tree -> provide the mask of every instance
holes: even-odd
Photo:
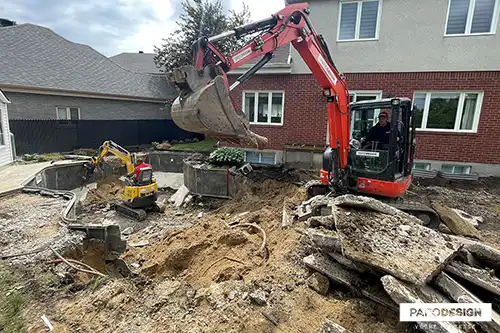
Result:
[[[222,4],[220,0],[213,1],[205,0],[193,0],[193,4],[188,0],[183,0],[182,4],[183,12],[177,22],[177,29],[166,38],[163,39],[164,43],[160,47],[154,46],[155,50],[154,63],[160,70],[168,72],[174,68],[192,63],[192,44],[202,36],[213,36],[241,25],[249,22],[250,14],[248,7],[244,4],[244,9],[240,12],[230,10],[228,15],[224,14]],[[235,38],[229,38],[214,43],[217,48],[226,55],[243,46],[247,39],[238,40]]]

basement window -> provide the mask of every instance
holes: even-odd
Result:
[[[469,166],[453,165],[443,164],[441,168],[441,171],[446,173],[459,174],[470,174],[471,172],[471,167]]]
[[[79,120],[80,118],[80,108],[76,107],[57,107],[57,111],[56,115],[58,120]]]
[[[253,164],[270,164],[268,165],[276,164],[275,160],[276,154],[272,152],[261,152],[249,151],[245,151],[245,162]]]
[[[420,170],[424,170],[429,171],[431,167],[431,164],[429,163],[416,162],[413,166],[413,169]]]
[[[245,91],[243,94],[243,111],[251,124],[283,125],[284,100],[284,92],[278,91],[257,91],[253,92],[249,91]]]
[[[475,133],[477,130],[483,97],[483,92],[415,92],[413,100],[413,110],[417,129],[429,131],[448,132],[462,132]]]

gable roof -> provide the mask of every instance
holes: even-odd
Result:
[[[7,27],[0,27],[0,86],[19,87],[25,87],[78,92],[92,94],[120,96],[147,99],[167,99],[174,98],[177,94],[176,90],[167,83],[165,76],[139,73],[124,68],[106,57],[89,46],[68,41],[48,28],[31,24],[23,24]]]
[[[132,71],[142,73],[147,73],[160,74],[162,73],[159,68],[157,68],[153,61],[154,53],[121,53],[116,55],[108,58],[125,68]]]

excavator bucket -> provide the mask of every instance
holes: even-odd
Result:
[[[212,81],[208,73],[208,69],[199,71],[192,66],[186,66],[173,70],[166,78],[182,90],[171,107],[171,116],[176,125],[188,131],[204,134],[220,141],[241,145],[251,145],[261,149],[265,147],[268,142],[267,138],[261,136],[249,130],[249,123],[244,114],[234,108],[229,95],[229,90],[222,75],[217,75]]]

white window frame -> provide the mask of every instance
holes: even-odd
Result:
[[[246,112],[245,99],[245,94],[254,94],[255,101],[254,106],[254,120],[248,119],[250,124],[252,125],[275,126],[283,126],[284,122],[284,115],[285,95],[285,91],[281,90],[246,90],[242,92],[242,109],[244,114],[248,117],[249,113]],[[268,117],[268,122],[257,122],[258,104],[258,93],[268,93],[268,105],[271,106],[272,100],[272,93],[281,93],[283,97],[282,98],[282,109],[281,111],[282,115],[280,123],[271,123],[271,116]]]
[[[474,13],[476,0],[470,0],[466,23],[465,32],[461,34],[447,34],[447,30],[450,10],[451,6],[451,1],[453,0],[448,0],[448,6],[444,30],[444,36],[447,37],[473,36],[484,35],[492,35],[496,34],[496,29],[498,22],[498,18],[499,4],[500,0],[495,0],[495,2],[490,30],[490,32],[470,33],[471,30]]]
[[[443,163],[441,166],[441,172],[445,172],[442,170],[444,166],[450,166],[452,167],[452,171],[451,174],[471,174],[472,170],[472,167],[467,165],[459,165],[449,164]],[[456,167],[463,168],[465,168],[465,173],[456,173],[454,172]]]
[[[381,13],[383,0],[379,0],[379,5],[377,15],[377,20],[375,32],[375,38],[364,38],[360,39],[359,34],[361,19],[362,7],[359,3],[365,2],[376,1],[374,0],[349,0],[345,1],[341,0],[339,2],[338,13],[337,36],[337,42],[348,42],[371,41],[375,41],[379,39],[380,24],[381,18]],[[342,4],[348,4],[350,3],[358,3],[357,10],[356,22],[355,31],[355,35],[354,39],[340,39],[340,29],[342,9]]]
[[[431,169],[431,163],[423,162],[414,162],[413,167],[414,170],[421,170],[430,171]],[[417,169],[416,166],[418,164],[424,165],[424,169]]]
[[[70,109],[78,109],[78,119],[76,120],[81,120],[80,107],[76,107],[72,106],[73,107],[60,106],[56,106],[56,119],[59,120],[64,120],[71,121],[70,113]],[[64,119],[59,118],[59,114],[58,110],[60,109],[64,109],[65,107],[66,111],[66,118]]]
[[[414,91],[412,102],[412,110],[413,110],[415,98],[415,94],[425,94],[426,96],[422,119],[423,128],[416,128],[417,131],[430,132],[441,132],[464,133],[477,133],[481,110],[483,101],[484,93],[483,91],[467,91],[445,90],[434,90],[432,91]],[[428,119],[431,96],[432,93],[451,93],[460,94],[455,121],[454,129],[444,129],[426,128]],[[463,107],[466,94],[478,94],[476,109],[474,116],[472,128],[471,130],[465,130],[459,129],[463,111]]]
[[[262,153],[273,153],[274,155],[274,159],[273,164],[266,164],[267,165],[275,165],[276,163],[276,159],[277,155],[276,152],[270,151],[251,151],[245,150],[244,153],[244,161],[248,163],[247,158],[247,153],[254,153],[258,154],[259,158],[259,162],[256,163],[260,164],[264,164],[265,163],[260,162],[262,161]]]

